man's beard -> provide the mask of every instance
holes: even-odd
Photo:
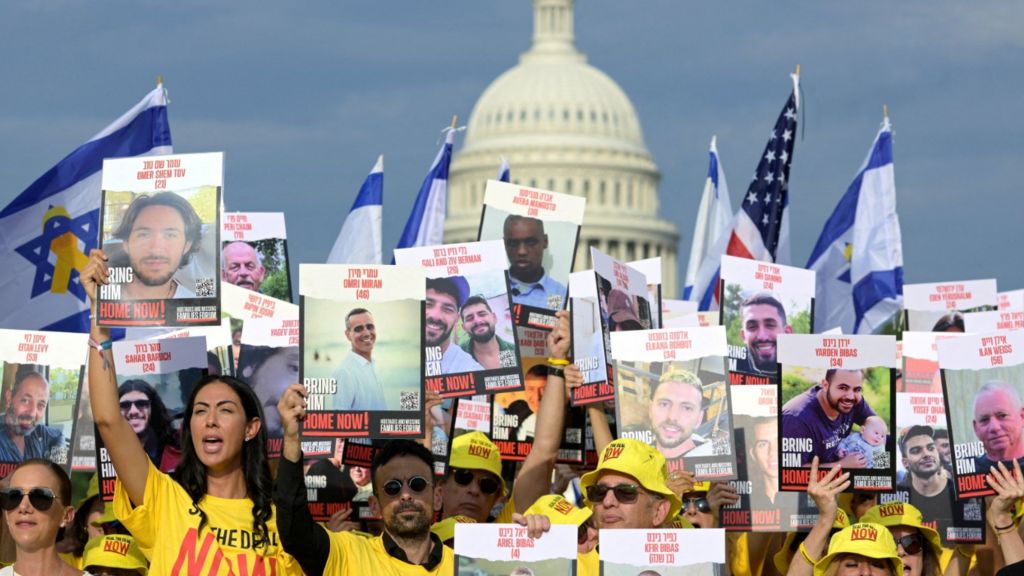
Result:
[[[681,433],[675,440],[668,440],[662,437],[660,430],[660,425],[667,422],[663,422],[653,429],[659,447],[668,448],[674,448],[682,444],[692,436],[688,435],[684,437]],[[673,422],[669,422],[678,427],[680,427]]]
[[[165,275],[156,277],[148,275],[144,275],[140,270],[141,266],[136,266],[133,261],[132,265],[134,277],[141,283],[146,286],[151,287],[161,286],[167,284],[171,279],[178,268],[173,266],[172,271]]]
[[[440,346],[446,341],[450,338],[451,332],[453,327],[449,327],[440,322],[434,323],[428,321],[425,323],[429,326],[440,326],[446,330],[440,335],[436,341],[427,341],[427,346]]]
[[[390,519],[386,524],[388,531],[392,535],[404,538],[410,538],[422,536],[428,533],[430,526],[428,515],[424,512],[423,508],[412,502],[399,503],[395,509],[394,513]],[[408,510],[414,510],[418,513],[415,518],[408,521],[404,521],[400,519],[399,514]]]
[[[482,333],[471,332],[470,335],[471,338],[474,342],[482,344],[489,342],[495,335],[495,330],[493,326],[488,325],[488,329]]]
[[[751,360],[751,365],[758,370],[765,373],[776,373],[778,368],[777,363],[777,357],[773,357],[769,359],[762,360],[758,354],[753,350],[757,347],[757,342],[754,342],[752,347],[748,345],[747,352]]]
[[[33,422],[29,428],[23,428],[19,422],[20,418],[8,414],[6,418],[5,418],[8,429],[10,433],[16,436],[27,436],[33,432],[38,424],[37,422]]]
[[[912,468],[910,471],[912,475],[923,480],[929,479],[939,472],[942,468],[941,465],[936,465],[934,470],[928,471],[922,470],[917,467]]]

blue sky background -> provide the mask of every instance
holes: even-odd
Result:
[[[359,187],[378,154],[385,154],[385,253],[395,244],[419,185],[437,149],[439,132],[455,113],[465,120],[480,93],[530,45],[533,9],[528,1],[363,2],[337,1],[276,2],[8,0],[0,5],[0,62],[0,202],[4,205],[58,160],[138,101],[163,73],[171,97],[170,118],[176,152],[226,151],[225,195],[229,210],[286,211],[292,261],[322,262]],[[715,133],[736,206],[790,87],[788,74],[801,63],[805,111],[791,174],[794,261],[803,266],[825,221],[861,163],[881,121],[882,103],[888,104],[895,132],[896,178],[907,282],[997,277],[1001,291],[1024,287],[1020,252],[1024,215],[1019,176],[1024,137],[1024,4],[1012,2],[712,2],[580,0],[576,7],[576,45],[628,92],[641,118],[646,142],[662,172],[662,215],[679,225],[682,274],[707,163],[707,143]]]

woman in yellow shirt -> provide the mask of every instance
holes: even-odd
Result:
[[[89,366],[90,395],[94,420],[117,473],[114,504],[115,515],[128,528],[151,563],[150,573],[177,576],[214,576],[248,574],[302,574],[299,566],[280,546],[271,499],[272,483],[267,457],[267,439],[262,408],[254,392],[245,382],[228,376],[209,376],[196,383],[186,405],[181,433],[182,458],[172,475],[161,472],[152,462],[130,425],[121,414],[108,330],[95,325],[95,318],[91,330]],[[108,282],[107,256],[100,250],[93,250],[82,274],[82,284],[95,306],[96,287]]]

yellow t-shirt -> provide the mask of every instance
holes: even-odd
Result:
[[[274,515],[266,522],[270,544],[253,550],[253,502],[249,499],[226,499],[207,495],[198,503],[207,516],[207,522],[199,533],[200,516],[192,511],[193,505],[190,497],[178,483],[150,463],[143,504],[134,508],[120,480],[116,484],[114,499],[114,514],[130,531],[143,552],[150,560],[149,573],[172,576],[272,576],[301,575],[302,571],[297,562],[281,548]]]
[[[346,532],[329,532],[330,550],[323,574],[335,576],[365,576],[371,573],[375,576],[399,576],[450,575],[454,573],[454,555],[452,549],[446,546],[443,547],[441,562],[430,571],[422,566],[406,563],[392,556],[385,550],[382,537],[367,538]]]
[[[577,576],[599,576],[600,572],[600,563],[599,554],[596,548],[585,554],[578,554],[577,559]]]

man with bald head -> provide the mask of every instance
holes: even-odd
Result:
[[[49,385],[44,376],[37,371],[24,371],[18,373],[12,386],[4,396],[5,408],[0,425],[0,462],[20,462],[26,459],[37,458],[47,458],[59,463],[66,462],[65,441],[61,429],[44,425],[49,399]]]
[[[260,286],[265,276],[266,272],[259,255],[253,246],[246,242],[239,241],[229,243],[223,247],[221,273],[223,281],[250,290],[259,292]]]
[[[1006,462],[1009,467],[1013,465],[1008,461],[1019,460],[1024,467],[1024,442],[1021,437],[1024,426],[1024,410],[1019,392],[1015,386],[1001,380],[991,380],[982,385],[975,397],[973,426],[975,434],[984,446],[985,454],[975,458],[975,472],[987,474],[995,462]]]
[[[514,303],[546,309],[562,309],[566,294],[566,287],[550,277],[543,267],[543,258],[548,246],[549,241],[544,229],[544,223],[540,219],[510,214],[504,221],[503,236],[507,256],[510,264],[509,273]]]

